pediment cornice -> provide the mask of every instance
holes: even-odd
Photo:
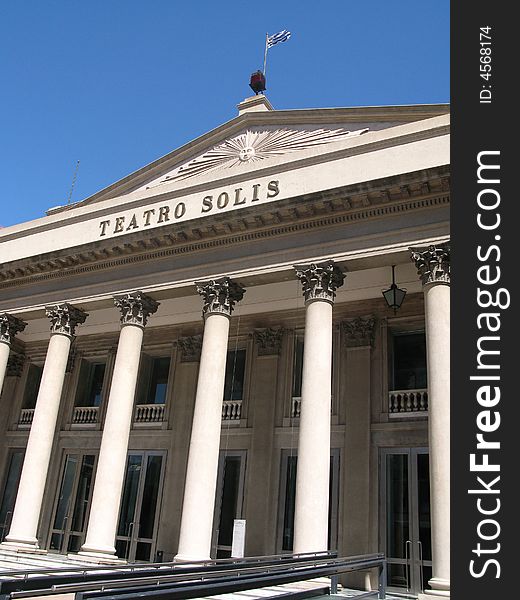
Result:
[[[59,207],[50,210],[47,214],[54,214],[68,211],[75,208],[93,204],[127,194],[147,184],[184,163],[189,163],[213,148],[245,132],[249,129],[253,130],[264,127],[292,130],[301,128],[310,130],[324,128],[328,130],[341,129],[352,132],[358,129],[357,124],[376,123],[405,124],[440,116],[449,113],[449,105],[445,104],[430,105],[336,108],[288,110],[276,110],[261,112],[246,112],[189,142],[87,198],[72,205]]]

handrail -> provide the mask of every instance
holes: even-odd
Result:
[[[240,558],[227,558],[202,561],[193,561],[189,563],[178,562],[146,563],[133,563],[120,565],[98,565],[70,567],[55,568],[0,571],[0,594],[21,589],[39,589],[39,587],[48,587],[51,579],[57,583],[61,581],[78,582],[101,580],[109,575],[112,580],[125,577],[136,577],[143,574],[151,576],[157,575],[158,570],[162,573],[169,571],[187,574],[194,572],[212,571],[225,566],[235,567],[264,564],[274,564],[304,561],[313,558],[333,558],[337,556],[337,552],[316,552],[291,555],[286,554]]]
[[[309,579],[314,577],[377,567],[380,571],[380,590],[384,590],[386,582],[386,562],[383,554],[377,554],[338,558],[336,552],[320,552],[295,555],[278,555],[237,559],[221,559],[196,563],[157,563],[145,565],[121,565],[77,570],[76,574],[72,574],[70,569],[60,569],[61,575],[56,575],[57,570],[46,569],[55,576],[27,577],[0,581],[1,593],[11,593],[10,598],[23,598],[48,594],[75,592],[77,600],[91,598],[135,598],[136,593],[145,598],[195,598],[201,591],[224,590],[234,591],[279,583]],[[157,597],[158,585],[161,591]],[[42,570],[36,572],[43,575]]]

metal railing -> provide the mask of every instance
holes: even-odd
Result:
[[[428,389],[416,389],[414,390],[397,390],[389,391],[388,396],[388,409],[390,415],[401,415],[404,413],[428,413]]]
[[[12,599],[63,593],[74,593],[76,600],[132,600],[137,597],[157,600],[194,598],[300,581],[326,576],[331,577],[331,590],[335,588],[334,582],[339,574],[360,570],[377,568],[379,572],[379,589],[362,595],[385,598],[386,580],[386,562],[384,554],[376,554],[339,558],[332,551],[295,555],[280,555],[239,559],[223,559],[185,564],[181,563],[161,563],[99,567],[74,567],[16,572],[0,572],[0,594],[9,594]]]

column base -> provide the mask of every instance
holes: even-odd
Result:
[[[424,591],[418,595],[418,600],[432,600],[442,598],[450,598],[450,581],[445,579],[437,578],[431,578],[428,583],[432,589]]]
[[[209,557],[192,556],[185,554],[177,554],[174,558],[174,562],[189,563],[195,563],[211,561],[212,559]]]
[[[39,546],[38,540],[35,538],[15,538],[7,536],[4,542],[0,543],[0,548],[17,552],[24,552],[38,554],[47,554],[47,550],[41,549]]]
[[[111,565],[121,565],[128,564],[128,561],[125,559],[120,559],[116,556],[98,552],[81,551],[76,554],[68,554],[67,557],[70,560],[74,562],[80,562],[82,563],[87,562],[100,565],[104,564]]]

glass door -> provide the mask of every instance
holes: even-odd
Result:
[[[163,483],[165,456],[165,452],[131,452],[128,456],[126,474],[120,511],[116,541],[116,553],[118,557],[132,561],[152,561],[155,557],[155,550],[160,507],[159,501]]]
[[[387,584],[390,590],[405,592],[415,595],[421,592],[431,577],[431,532],[430,509],[429,466],[428,450],[419,448],[407,448],[405,449],[386,449],[381,451],[381,479],[383,516],[381,536],[388,563],[388,577]]]
[[[66,454],[64,463],[59,491],[55,504],[53,523],[50,536],[49,549],[62,553],[79,551],[84,541],[86,524],[91,498],[93,477],[96,460],[95,454],[73,453],[75,454]]]
[[[242,518],[242,514],[246,457],[246,451],[220,452],[219,463],[214,523],[213,546],[216,558],[226,558],[231,557],[234,520]]]
[[[2,542],[8,534],[10,526],[17,493],[21,474],[25,450],[21,449],[11,450],[8,469],[3,491],[2,498],[0,505],[0,542]]]

